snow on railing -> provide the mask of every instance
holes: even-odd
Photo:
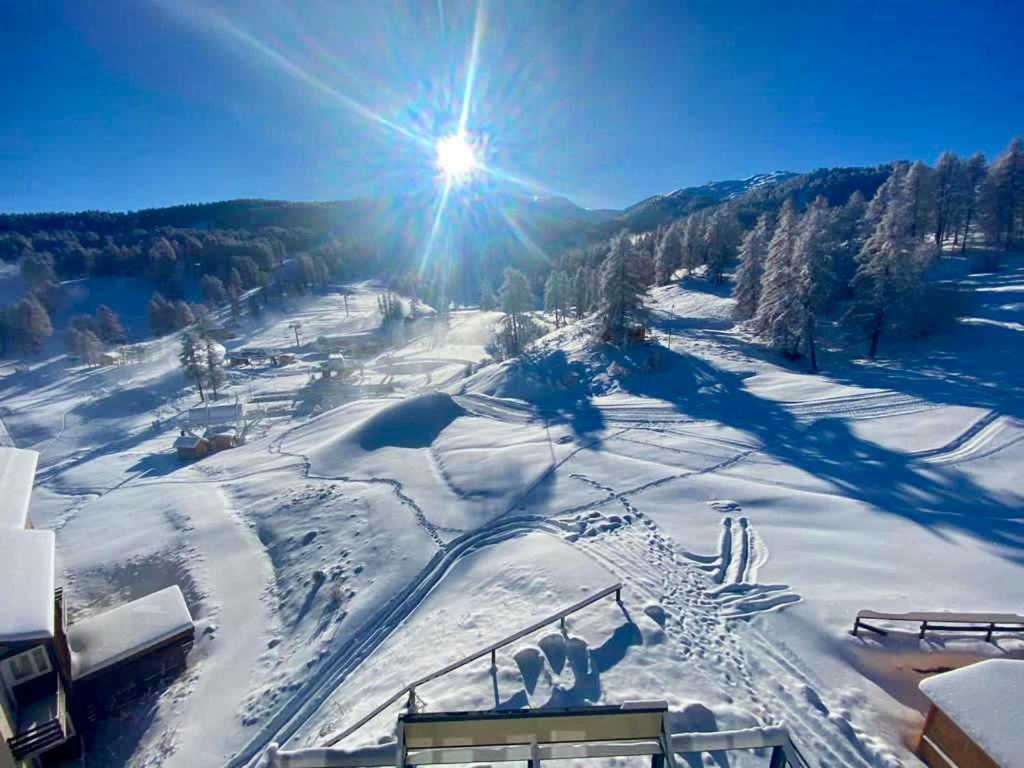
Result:
[[[362,727],[404,697],[414,700],[416,688],[485,656],[490,655],[494,667],[496,651],[557,621],[564,623],[566,617],[613,593],[617,602],[621,602],[622,583],[616,583],[599,591],[592,595],[478,651],[424,676],[395,693],[355,723],[342,731],[331,735],[324,740],[323,746],[330,747],[340,742]]]

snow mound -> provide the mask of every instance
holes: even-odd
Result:
[[[360,424],[348,436],[351,441],[357,443],[363,450],[372,451],[389,447],[412,448],[424,448],[430,446],[445,428],[458,418],[466,413],[446,392],[433,392],[405,399],[383,408]]]

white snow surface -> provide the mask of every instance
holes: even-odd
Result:
[[[71,654],[72,677],[77,680],[114,665],[152,646],[177,636],[193,627],[193,622],[180,588],[174,585],[74,623],[66,630]]]
[[[921,690],[1002,768],[1021,768],[1024,764],[1024,731],[1020,726],[1024,712],[1021,700],[1021,692],[1024,688],[1024,662],[1004,659],[992,659],[931,677],[921,683]]]
[[[888,766],[915,764],[903,736],[921,725],[920,672],[995,655],[1022,655],[1024,643],[1009,636],[990,646],[976,637],[848,636],[857,609],[1014,611],[1024,602],[1024,500],[1018,479],[1024,448],[1020,356],[1005,353],[1021,344],[1024,268],[1017,260],[1002,274],[965,276],[972,316],[1001,323],[968,322],[917,345],[884,345],[878,361],[844,359],[823,349],[820,375],[762,352],[731,320],[732,302],[720,289],[696,280],[651,291],[652,344],[623,351],[593,345],[585,321],[553,331],[521,358],[467,372],[479,364],[498,313],[454,311],[447,330],[420,323],[379,356],[350,360],[348,379],[324,382],[313,338],[365,332],[379,324],[374,283],[352,285],[347,315],[341,293],[311,296],[242,321],[228,351],[257,346],[297,353],[299,361],[279,370],[263,364],[229,369],[223,398],[247,403],[243,446],[184,464],[172,452],[179,418],[198,402],[177,369],[175,337],[147,342],[147,362],[104,369],[73,368],[60,356],[0,368],[0,414],[15,444],[41,452],[31,511],[35,523],[56,530],[59,572],[74,620],[177,583],[198,626],[189,672],[137,716],[129,738],[95,742],[108,762],[140,766],[242,766],[258,758],[269,743],[311,745],[354,722],[402,685],[614,582],[624,582],[623,607],[605,600],[570,618],[564,637],[555,626],[500,652],[493,674],[485,662],[460,669],[420,693],[429,709],[669,701],[675,730],[712,730],[787,723],[813,765]],[[397,705],[344,743],[351,747],[391,737]],[[729,754],[729,765],[743,767],[763,758]],[[299,351],[289,324],[302,321]]]

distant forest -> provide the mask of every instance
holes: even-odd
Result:
[[[233,316],[242,313],[240,297],[248,292],[247,308],[255,312],[272,297],[326,288],[329,281],[373,277],[442,310],[452,304],[493,304],[506,268],[515,268],[525,277],[525,297],[560,296],[579,313],[598,304],[598,273],[621,232],[631,237],[625,259],[644,285],[667,282],[678,268],[703,268],[718,282],[740,265],[735,278],[751,280],[742,270],[751,260],[748,236],[756,231],[769,239],[781,211],[797,217],[810,208],[829,211],[830,221],[853,217],[864,226],[829,245],[838,274],[836,295],[849,295],[862,248],[880,219],[880,209],[870,213],[849,210],[870,201],[895,175],[917,185],[923,211],[915,214],[915,227],[932,228],[936,244],[961,243],[977,228],[990,243],[1008,247],[1020,236],[1024,164],[1018,140],[990,167],[982,155],[967,160],[945,152],[934,168],[923,163],[895,163],[869,168],[835,168],[765,177],[766,183],[718,182],[649,198],[623,211],[587,211],[566,200],[499,196],[452,206],[448,212],[462,234],[441,244],[442,257],[423,262],[423,249],[434,212],[434,201],[413,196],[323,203],[240,200],[120,213],[95,212],[0,215],[0,260],[18,264],[28,293],[12,307],[0,307],[0,351],[34,352],[54,329],[45,327],[59,305],[61,280],[95,276],[138,277],[152,281],[151,328],[158,335],[191,323],[203,310],[182,305],[185,281],[199,282],[207,307],[230,304]]]

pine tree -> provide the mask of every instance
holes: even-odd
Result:
[[[798,219],[793,201],[789,199],[782,209],[766,254],[760,300],[752,327],[769,347],[792,359],[799,355],[807,326],[806,308],[799,289],[800,275],[796,258],[796,252],[799,233]]]
[[[692,271],[701,265],[704,260],[703,235],[704,231],[703,218],[695,213],[689,215],[684,221],[682,228],[681,247],[682,251],[681,264],[687,271]]]
[[[558,270],[553,270],[549,274],[544,286],[544,300],[545,310],[554,313],[556,325],[560,326],[564,320],[571,300],[570,291],[570,280],[565,272]]]
[[[655,280],[657,285],[667,285],[671,280],[672,276],[681,265],[683,260],[683,251],[681,227],[678,223],[674,223],[662,232],[656,243],[655,258]]]
[[[97,307],[96,314],[96,319],[97,333],[99,337],[104,343],[115,345],[124,343],[126,339],[125,331],[116,313],[107,306],[102,304]]]
[[[1008,147],[991,165],[981,193],[982,214],[981,218],[988,240],[995,245],[1002,245],[1005,250],[1010,251],[1024,229],[1024,145],[1020,138],[1014,138]]]
[[[753,318],[757,312],[765,261],[771,237],[771,226],[768,214],[762,214],[754,227],[744,237],[739,250],[739,265],[735,277],[735,287],[733,293],[736,302],[734,310],[735,316],[742,321]]]
[[[33,354],[40,352],[46,340],[52,336],[53,330],[48,314],[35,295],[30,292],[22,299],[13,306],[11,313],[11,334],[14,347],[19,352]]]
[[[632,247],[628,233],[624,230],[612,240],[610,252],[602,264],[600,272],[600,299],[598,311],[602,339],[623,344],[627,344],[630,325],[642,322],[644,312],[641,282],[633,271],[631,256]]]
[[[204,384],[205,378],[205,368],[201,356],[199,341],[193,333],[187,332],[181,336],[181,346],[179,354],[179,361],[186,379],[196,385],[201,401],[205,402]]]
[[[214,402],[218,399],[218,390],[223,387],[224,382],[223,359],[219,345],[207,336],[204,342],[205,346],[204,353],[204,370],[203,374],[208,385],[211,390]]]
[[[857,257],[868,235],[867,203],[859,190],[852,193],[846,204],[838,208],[834,214],[834,231],[833,266],[837,298],[850,298],[850,283],[857,269]]]

